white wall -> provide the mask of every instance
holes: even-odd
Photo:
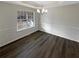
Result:
[[[40,23],[41,27],[40,25],[40,30],[43,31],[56,35],[66,38],[76,41],[78,41],[79,43],[79,4],[75,4],[71,5],[67,5],[58,7],[55,7],[47,8],[48,12],[47,14],[42,14],[41,17]]]
[[[35,9],[28,8],[23,6],[16,5],[8,4],[1,2],[0,3],[0,47],[11,42],[16,40],[22,37],[32,33],[38,30],[38,21],[39,19],[38,20],[39,14],[37,14]],[[35,27],[23,30],[24,31],[17,32],[17,12],[18,10],[22,10],[31,11],[35,12],[35,16],[36,16],[35,21],[36,25],[35,23]]]
[[[0,3],[0,47],[7,44],[20,38],[27,35],[32,33],[38,30],[44,31],[52,34],[67,38],[72,40],[77,41],[79,42],[79,4],[70,5],[58,7],[54,7],[48,8],[48,12],[47,14],[43,14],[41,15],[41,20],[40,18],[40,15],[37,13],[35,9],[29,8],[23,6],[8,4],[1,2]],[[31,28],[18,32],[17,31],[17,20],[16,15],[17,17],[17,11],[19,10],[34,11],[36,15],[34,16],[36,16],[35,21],[36,25],[35,23],[35,27]],[[41,23],[39,24],[38,22],[39,22]],[[38,20],[40,19],[40,20],[40,21]],[[39,29],[38,27],[39,26]]]

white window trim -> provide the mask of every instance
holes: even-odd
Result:
[[[35,12],[33,12],[33,19],[34,23],[33,21],[33,26],[27,27],[28,28],[25,27],[20,29],[19,30],[17,25],[17,32],[22,31],[28,29],[35,27]]]

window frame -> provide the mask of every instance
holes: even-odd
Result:
[[[31,11],[25,11],[28,12],[32,12],[33,14],[33,26],[29,26],[27,27],[28,28],[24,27],[20,29],[18,27],[18,21],[19,19],[17,19],[17,32],[28,29],[35,27],[35,12]],[[22,19],[20,19],[20,20],[21,20]]]

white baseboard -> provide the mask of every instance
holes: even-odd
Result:
[[[2,44],[0,46],[1,47],[11,43],[12,42],[13,42],[20,39],[21,38],[31,34],[39,30],[35,30],[33,31],[28,33],[24,35],[14,39]]]
[[[41,31],[48,33],[52,35],[54,35],[64,38],[74,41],[79,42],[79,40],[74,39],[66,36],[57,34],[55,33],[51,33],[46,31],[40,30]]]

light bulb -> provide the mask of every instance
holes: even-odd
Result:
[[[45,11],[47,14],[47,9]]]
[[[42,13],[46,12],[45,11],[45,9],[42,9]]]
[[[40,11],[41,10],[37,9],[37,12],[40,13]]]

